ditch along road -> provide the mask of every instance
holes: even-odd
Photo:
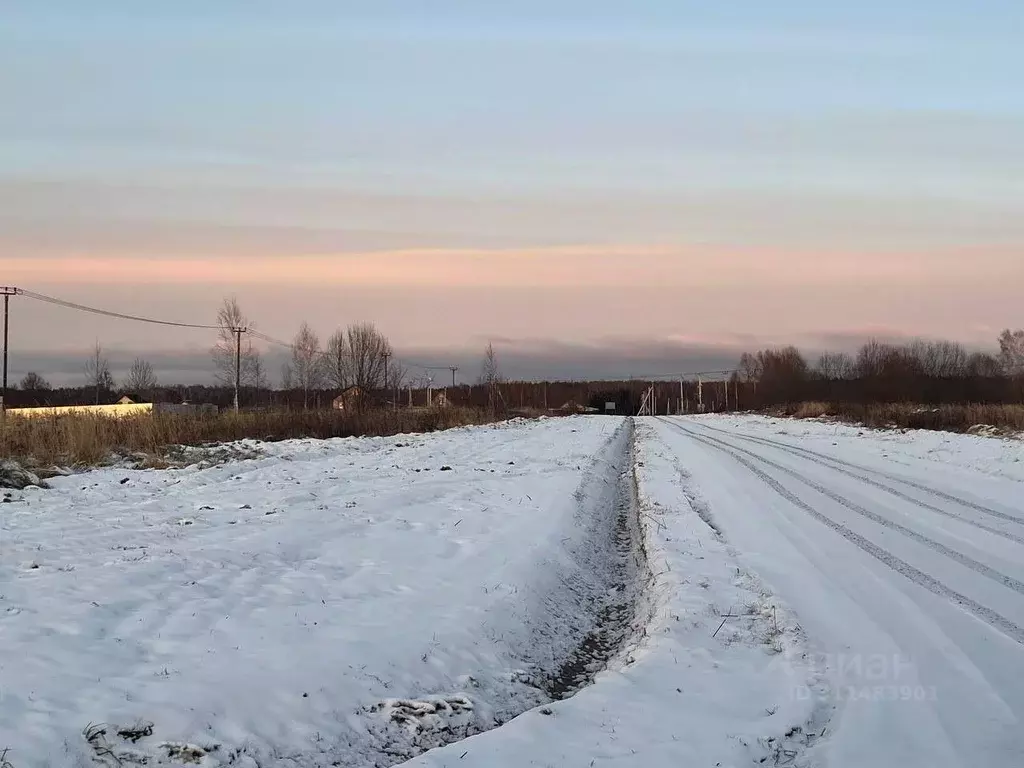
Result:
[[[829,450],[810,450],[791,438],[777,439],[740,421],[700,417],[653,419],[655,427],[674,454],[679,471],[700,491],[707,519],[737,551],[740,559],[795,611],[816,655],[814,660],[830,684],[830,737],[823,746],[825,763],[831,766],[1024,766],[1024,485],[976,471],[944,472],[942,464],[897,454],[885,465],[866,466],[855,436],[834,436]],[[794,686],[793,696],[812,695]]]

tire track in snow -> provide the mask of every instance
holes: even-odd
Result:
[[[937,579],[913,566],[840,523],[819,512],[786,488],[778,481],[741,454],[746,454],[768,465],[781,470],[814,488],[816,484],[809,483],[796,473],[762,458],[750,452],[689,430],[672,422],[663,420],[667,424],[693,439],[730,456],[753,473],[774,491],[795,506],[803,510],[882,563],[925,589],[962,607],[978,618],[1024,646],[1024,629],[1002,615],[949,587]],[[835,497],[830,493],[826,493],[831,498]]]
[[[701,428],[710,431],[770,447],[811,462],[858,480],[886,492],[893,496],[940,515],[958,521],[1024,546],[1024,537],[961,516],[925,501],[913,497],[897,489],[880,482],[871,476],[852,471],[857,466],[825,455],[765,438],[737,433],[710,427],[702,424]],[[1016,519],[1002,513],[995,514],[1024,526],[1024,521]],[[896,480],[894,477],[863,468],[863,471]],[[908,485],[918,486],[910,481],[906,481]],[[939,491],[935,495],[945,495]]]
[[[746,449],[733,445],[719,439],[704,435],[704,438],[754,458],[771,467],[787,474],[850,510],[884,527],[894,530],[976,572],[1019,593],[1024,596],[1024,581],[1008,576],[964,554],[890,519],[878,514],[850,501],[824,486],[805,477],[796,471],[774,462]],[[678,425],[672,425],[691,435],[699,435]]]
[[[710,431],[782,449],[802,455],[812,460],[830,462],[849,470],[851,469],[866,472],[915,489],[936,497],[1002,520],[1024,526],[1024,519],[1010,514],[998,511],[977,503],[949,493],[935,489],[920,483],[839,459],[829,455],[801,447],[759,436],[748,435],[703,425],[701,427]],[[893,491],[880,483],[878,487]]]

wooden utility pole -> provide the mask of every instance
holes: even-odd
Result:
[[[2,391],[0,391],[0,418],[5,418],[8,386],[8,359],[9,337],[9,305],[10,297],[19,293],[16,287],[0,287],[0,291],[4,298],[3,354],[2,371]]]
[[[240,409],[241,364],[241,335],[248,330],[240,327],[234,327],[230,330],[234,333],[236,342],[235,369],[234,400],[234,412],[238,413]]]

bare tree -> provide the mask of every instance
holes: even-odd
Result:
[[[1024,375],[1024,330],[1012,331],[1006,328],[999,337],[1000,355],[1000,361],[1006,374],[1012,376]]]
[[[389,341],[372,323],[364,322],[350,325],[346,331],[349,366],[349,383],[357,387],[365,394],[382,389],[387,385],[390,378],[389,362],[394,353]]]
[[[328,339],[325,360],[327,380],[335,388],[341,390],[347,388],[350,378],[351,360],[346,332],[339,329]]]
[[[967,360],[965,369],[967,376],[985,378],[997,378],[1003,374],[1003,368],[998,358],[993,355],[982,352],[975,352],[970,355]]]
[[[85,373],[87,385],[95,390],[95,404],[100,405],[101,394],[111,392],[114,388],[115,384],[110,369],[109,363],[103,352],[100,342],[96,342],[93,354],[85,364]]]
[[[934,341],[930,342],[918,340],[911,344],[908,351],[913,363],[914,372],[933,377],[944,378],[953,378],[962,377],[966,370],[968,354],[963,346],[954,342],[946,341]]]
[[[479,382],[487,387],[488,391],[488,395],[489,407],[491,411],[496,411],[499,392],[499,386],[503,380],[497,361],[496,354],[492,343],[488,343],[484,355]]]
[[[245,382],[254,388],[255,392],[255,398],[258,405],[260,391],[269,388],[269,382],[266,370],[266,366],[261,353],[258,349],[254,348],[250,339],[247,344],[245,355],[247,366],[243,377]]]
[[[307,323],[303,323],[292,344],[291,372],[294,379],[295,386],[302,389],[304,408],[308,408],[309,394],[323,388],[326,376],[325,360],[320,348],[319,338]]]
[[[762,374],[762,368],[761,363],[757,356],[749,353],[743,353],[740,358],[739,367],[744,381],[748,383],[757,382],[760,378]]]
[[[502,383],[502,376],[497,361],[496,353],[491,342],[485,349],[479,380],[480,384],[490,385]]]
[[[140,358],[136,358],[133,363],[124,384],[125,390],[145,396],[150,396],[157,385],[157,378],[150,363]]]
[[[254,329],[254,324],[244,315],[236,298],[230,297],[224,299],[217,316],[218,334],[217,342],[211,351],[215,367],[216,381],[225,386],[235,385],[236,367],[236,335],[233,329],[240,328]],[[247,369],[251,367],[251,356],[254,351],[251,345],[243,345],[241,362],[243,375]]]
[[[819,376],[827,380],[839,380],[848,379],[852,377],[854,370],[854,362],[850,355],[843,353],[825,353],[821,355],[816,368],[816,371]]]
[[[763,350],[756,355],[761,373],[759,381],[763,384],[774,386],[781,390],[785,390],[796,387],[807,379],[809,375],[809,367],[805,359],[796,347],[791,346]]]
[[[51,389],[49,382],[39,374],[34,372],[29,372],[22,380],[20,384],[20,388],[25,391],[34,392],[47,391]]]
[[[873,339],[863,345],[858,352],[855,365],[856,375],[860,378],[883,378],[892,379],[911,376],[920,372],[921,366],[914,351],[909,348],[881,342]]]
[[[408,369],[396,360],[392,359],[388,368],[386,387],[389,390],[398,390],[403,387],[408,375]]]
[[[294,378],[291,363],[286,362],[282,365],[281,378],[281,388],[286,391],[294,388]]]

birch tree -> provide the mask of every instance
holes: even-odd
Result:
[[[303,407],[308,408],[310,393],[322,389],[324,385],[326,369],[318,335],[312,329],[307,323],[303,323],[292,344],[291,374],[294,385],[303,391]]]

